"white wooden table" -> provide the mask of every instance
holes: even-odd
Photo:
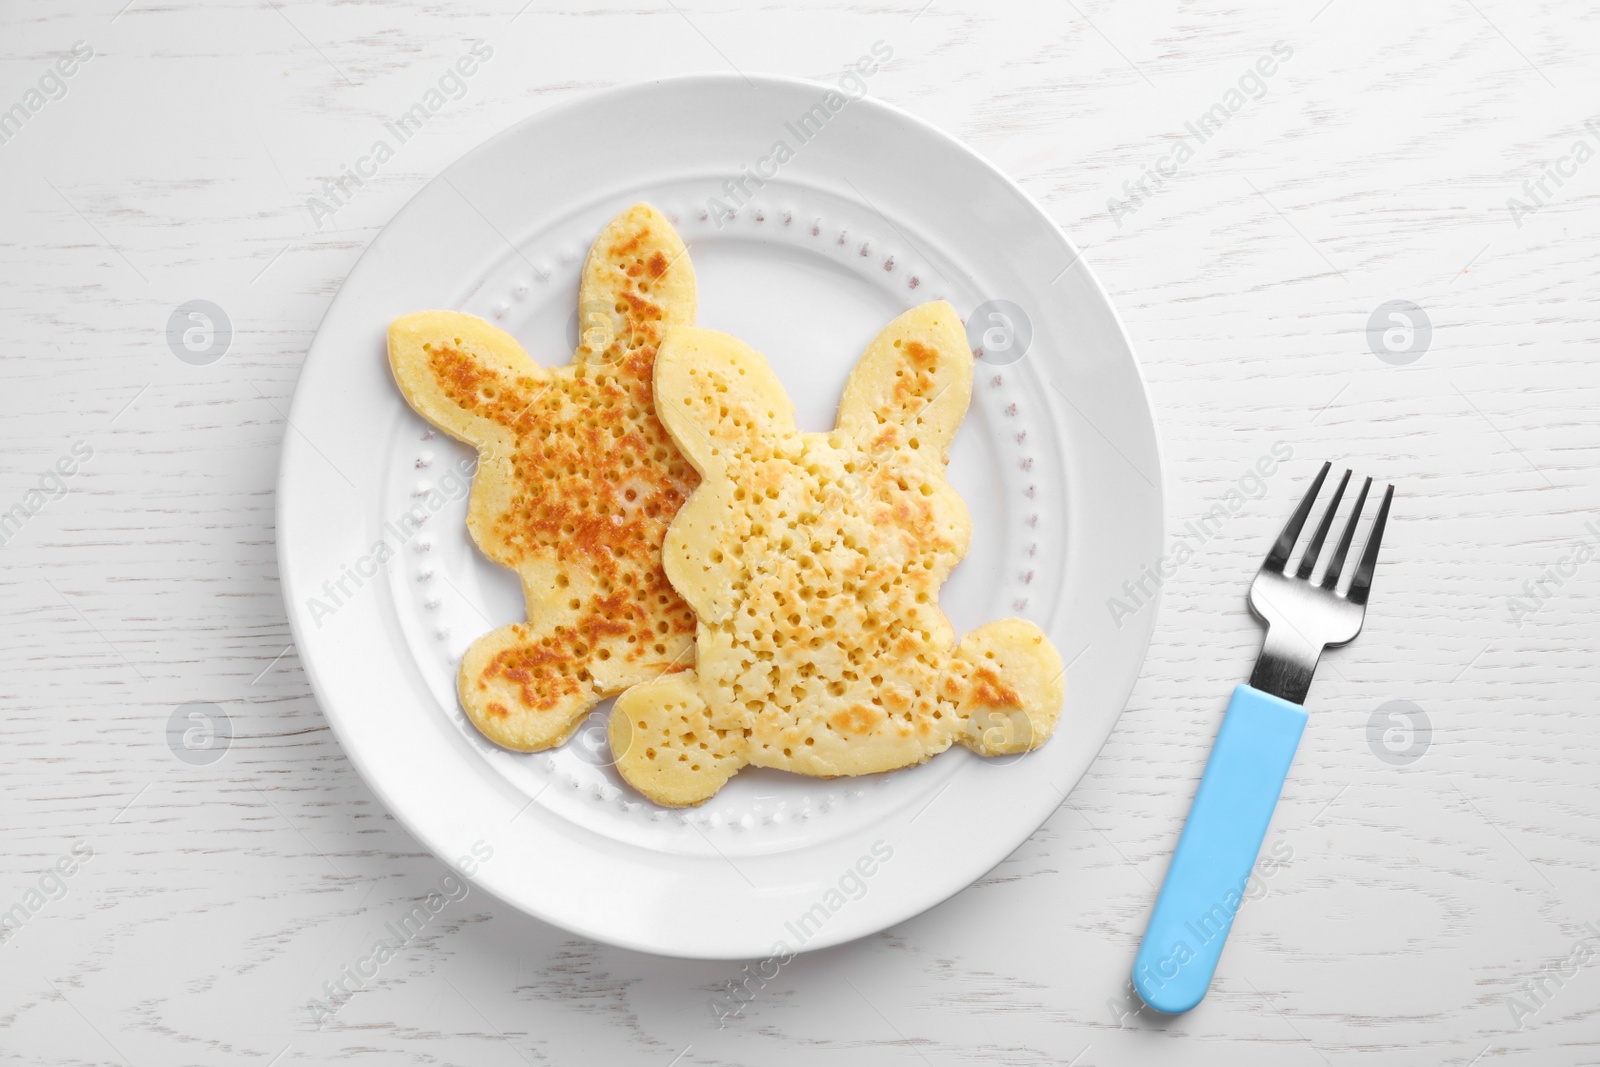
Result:
[[[722,2],[382,4],[9,0],[0,12],[0,109],[0,185],[0,503],[4,524],[4,743],[0,750],[0,1062],[24,1064],[807,1064],[811,1063],[1338,1064],[1600,1064],[1600,597],[1600,295],[1592,254],[1600,237],[1600,16],[1579,6],[1458,0],[1156,5],[820,2],[754,10]],[[881,39],[895,54],[870,91],[951,131],[1015,176],[1085,249],[1133,333],[1162,429],[1170,535],[1176,540],[1280,441],[1294,456],[1169,581],[1143,675],[1105,752],[1056,815],[992,875],[935,911],[864,941],[793,960],[720,1028],[709,1006],[739,967],[645,957],[579,940],[472,892],[318,1029],[305,1005],[444,873],[360,782],[324,722],[290,642],[278,586],[272,513],[279,448],[299,365],[323,310],[363,248],[406,198],[457,155],[527,114],[618,81],[725,67],[827,78]],[[1132,957],[1231,686],[1246,676],[1261,638],[1242,593],[1266,542],[1324,456],[1396,481],[1400,491],[1365,634],[1326,658],[1310,696],[1311,724],[1267,842],[1281,861],[1241,913],[1211,997],[1175,1021],[1138,1012],[1125,987]],[[465,89],[329,215],[307,206],[477,38],[494,51]],[[221,307],[233,330],[222,359],[186,363],[167,339],[173,311],[198,298]],[[182,762],[168,745],[168,721],[190,701],[222,708],[233,736],[212,764]],[[1368,319],[1390,300],[1412,301],[1430,325],[1383,334]]]

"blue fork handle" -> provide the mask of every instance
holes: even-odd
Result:
[[[1235,688],[1134,964],[1133,985],[1146,1004],[1166,1014],[1184,1013],[1198,1004],[1208,989],[1306,723],[1305,708],[1247,685]]]

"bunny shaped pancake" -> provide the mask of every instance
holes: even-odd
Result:
[[[699,480],[655,416],[652,368],[667,328],[694,321],[698,291],[684,245],[668,221],[651,206],[639,203],[615,217],[596,238],[581,274],[579,346],[570,364],[547,370],[534,362],[509,334],[474,316],[451,311],[425,311],[396,318],[389,330],[390,367],[407,401],[424,419],[480,451],[466,523],[477,545],[490,559],[519,573],[529,621],[494,630],[469,646],[457,676],[460,701],[470,719],[488,738],[508,748],[534,752],[563,743],[596,701],[693,661],[695,617],[662,572],[660,550],[666,527]]]
[[[1055,650],[1035,624],[1015,619],[989,623],[958,643],[937,602],[939,587],[968,549],[972,526],[964,504],[944,476],[948,448],[970,401],[973,361],[960,319],[949,304],[935,301],[902,314],[873,340],[849,377],[832,433],[800,433],[788,396],[762,356],[733,336],[684,326],[669,332],[654,368],[659,418],[703,480],[667,530],[663,551],[665,572],[698,616],[697,667],[630,688],[617,700],[607,729],[622,777],[650,799],[673,807],[702,803],[746,764],[820,777],[874,773],[920,763],[958,742],[983,755],[1022,752],[1047,740],[1064,699],[1063,667]]]

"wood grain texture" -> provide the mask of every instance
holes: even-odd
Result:
[[[2,548],[5,745],[0,751],[0,907],[42,901],[0,949],[0,1062],[23,1064],[808,1064],[830,1054],[850,1062],[1046,1064],[1600,1064],[1600,959],[1587,962],[1519,1020],[1510,1001],[1600,919],[1599,560],[1577,566],[1519,626],[1509,607],[1600,520],[1600,297],[1591,253],[1600,239],[1600,162],[1585,161],[1518,224],[1506,205],[1585,140],[1600,147],[1600,13],[1571,4],[1462,0],[1151,4],[809,3],[751,8],[693,0],[656,3],[234,3],[12,0],[0,13],[0,109],[11,107],[79,40],[94,53],[0,150],[0,511],[16,504],[77,441],[93,454]],[[653,958],[583,942],[473,892],[446,911],[318,1030],[305,1003],[433,886],[444,869],[384,812],[331,737],[290,644],[274,561],[273,490],[289,398],[314,328],[359,253],[405,200],[453,158],[523,116],[615,81],[726,67],[827,78],[881,38],[896,52],[870,91],[950,131],[1012,173],[1083,248],[1133,334],[1161,426],[1171,535],[1211,506],[1278,440],[1296,457],[1167,583],[1144,674],[1102,756],[1052,820],[989,876],[950,902],[877,937],[795,959],[721,1028],[707,1006],[737,967]],[[1241,595],[1261,551],[1316,460],[1345,459],[1401,487],[1365,634],[1326,658],[1311,693],[1312,720],[1269,838],[1293,852],[1241,914],[1212,996],[1181,1020],[1134,1014],[1125,979],[1231,685],[1247,675],[1260,638]],[[495,58],[330,219],[305,206],[476,39],[491,43]],[[1293,55],[1131,215],[1109,209],[1278,41]],[[226,358],[205,367],[179,361],[165,340],[172,309],[199,297],[224,308],[235,332]],[[1432,320],[1432,344],[1416,363],[1389,365],[1367,347],[1367,316],[1390,299],[1414,300]],[[192,767],[167,748],[167,719],[189,700],[223,707],[236,737],[221,763]],[[1421,707],[1434,731],[1422,758],[1400,767],[1375,755],[1368,720],[1391,699]],[[79,842],[93,851],[57,893],[42,877]]]

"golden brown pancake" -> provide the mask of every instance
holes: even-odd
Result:
[[[698,293],[683,241],[656,208],[639,203],[615,217],[596,238],[583,269],[580,293],[580,342],[570,364],[548,370],[535,363],[510,335],[477,317],[454,311],[426,311],[399,317],[389,327],[389,358],[394,375],[409,404],[429,422],[480,451],[466,523],[477,545],[490,559],[519,573],[529,621],[496,629],[471,645],[462,659],[457,685],[464,710],[486,737],[510,749],[535,751],[561,744],[595,703],[628,687],[693,665],[695,617],[661,570],[661,547],[666,528],[699,479],[655,416],[652,381],[657,350],[669,328],[694,322]]]

